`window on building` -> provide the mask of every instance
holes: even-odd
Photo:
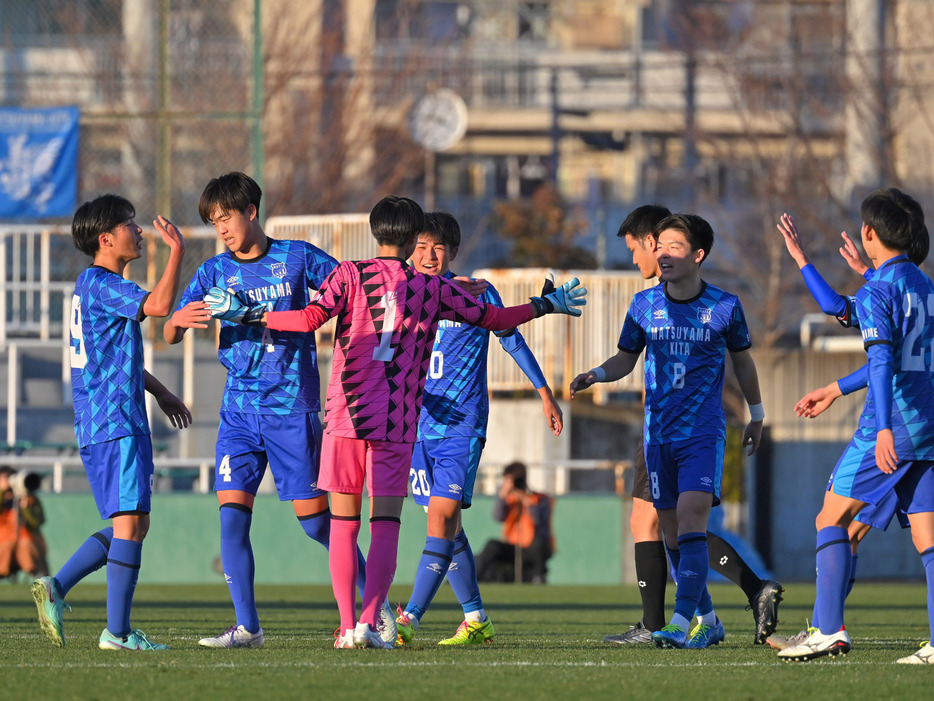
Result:
[[[415,0],[377,0],[375,11],[375,26],[377,40],[398,40],[402,39],[435,42],[462,39],[470,35],[470,29],[472,18],[472,9],[468,3],[439,1],[429,2],[419,2]]]

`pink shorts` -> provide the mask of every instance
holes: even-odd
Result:
[[[408,482],[414,444],[384,441],[375,441],[334,436],[325,432],[323,437],[318,487],[328,492],[351,494],[362,494],[364,481],[370,497],[407,496]]]

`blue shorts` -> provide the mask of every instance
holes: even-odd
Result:
[[[880,530],[885,531],[890,524],[893,517],[897,517],[899,524],[902,528],[909,528],[910,524],[904,510],[898,508],[898,495],[892,491],[875,504],[869,504],[860,511],[855,520],[859,522]]]
[[[410,473],[411,486],[414,499],[419,505],[428,506],[429,497],[442,497],[461,502],[463,508],[470,508],[475,480],[485,439],[477,437],[454,437],[448,438],[418,441],[415,445]]]
[[[897,471],[906,470],[906,475],[896,485],[895,491],[898,496],[898,509],[908,514],[934,512],[934,461],[906,461],[906,464],[899,463],[899,467]]]
[[[255,495],[262,480],[268,463],[281,501],[316,498],[327,493],[317,488],[322,431],[317,413],[300,413],[284,415],[266,415],[231,412],[221,412],[216,448],[215,491],[230,490],[242,491]]]
[[[876,443],[854,436],[839,459],[828,482],[827,489],[838,495],[870,504],[879,504],[904,479],[913,474],[916,469],[924,470],[924,466],[931,465],[929,461],[900,460],[894,473],[888,474],[879,469],[876,464],[875,449]],[[899,507],[907,512],[912,513],[904,506],[914,504],[914,486],[899,489]],[[922,495],[918,495],[918,499],[922,502],[926,501]],[[921,476],[915,475],[913,485]],[[916,510],[923,511],[924,507]],[[904,503],[906,497],[909,501]]]
[[[131,512],[147,513],[151,512],[151,500],[154,468],[153,464],[151,435],[121,437],[114,440],[82,447],[80,454],[102,520],[112,518],[115,514]]]
[[[663,444],[646,446],[646,460],[653,502],[656,509],[676,508],[680,493],[690,491],[707,492],[712,494],[712,507],[719,504],[725,445],[725,438],[721,436],[706,436]]]

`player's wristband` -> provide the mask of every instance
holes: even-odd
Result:
[[[604,382],[606,379],[606,373],[604,369],[600,366],[593,368],[590,372],[590,374],[593,374],[595,378],[594,382]]]
[[[764,420],[765,416],[764,408],[762,402],[753,405],[749,405],[749,409],[752,422],[760,422]]]

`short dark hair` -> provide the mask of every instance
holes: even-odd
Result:
[[[74,243],[77,249],[92,257],[96,256],[100,246],[99,238],[101,234],[112,231],[121,224],[135,217],[136,211],[132,203],[124,197],[111,193],[107,193],[82,204],[77,210],[73,218],[71,229]]]
[[[660,221],[671,214],[669,209],[659,204],[649,204],[640,206],[631,211],[621,224],[616,236],[623,239],[627,234],[631,235],[637,240],[641,242],[650,234],[654,233],[655,228]]]
[[[698,215],[679,213],[670,215],[661,220],[655,228],[654,234],[657,239],[661,232],[668,229],[679,231],[684,234],[692,251],[705,250],[705,255],[700,263],[709,258],[714,240],[714,231],[708,222]]]
[[[387,196],[380,200],[373,208],[369,216],[369,221],[372,234],[380,245],[404,246],[426,229],[425,215],[421,207],[413,199],[397,196]]]
[[[461,240],[461,233],[459,225],[455,217],[447,212],[439,211],[425,213],[426,226],[424,231],[433,238],[451,248],[456,248],[460,246]]]
[[[255,180],[241,172],[233,171],[210,180],[204,189],[199,200],[198,211],[203,223],[211,223],[211,218],[217,208],[225,213],[236,212],[244,212],[250,204],[254,205],[258,214],[262,195],[262,190]]]
[[[871,193],[861,202],[860,215],[863,222],[875,231],[883,245],[890,249],[907,252],[918,244],[918,239],[927,235],[923,211],[917,200],[896,188],[882,188]]]
[[[504,477],[511,476],[513,479],[514,486],[518,489],[527,490],[527,469],[524,463],[518,461],[514,461],[504,467],[503,473]]]

